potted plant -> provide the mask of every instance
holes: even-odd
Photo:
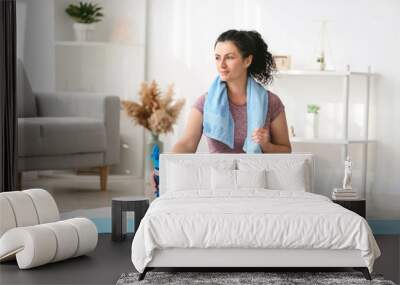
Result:
[[[319,134],[319,112],[320,108],[318,105],[314,104],[308,104],[307,107],[307,122],[305,132],[307,138],[318,138]]]
[[[163,142],[159,140],[159,135],[168,133],[173,131],[173,126],[176,122],[181,111],[185,103],[185,99],[173,100],[173,85],[170,85],[166,93],[162,97],[155,80],[150,83],[152,84],[142,83],[141,89],[139,93],[140,102],[127,101],[123,101],[122,105],[128,115],[135,123],[140,125],[147,129],[151,135],[150,142],[146,144],[145,155],[145,177],[148,177],[151,170],[151,166],[150,162],[152,149],[155,144],[157,144],[161,154],[163,150]],[[150,181],[147,178],[146,181]]]
[[[101,20],[104,15],[100,10],[104,9],[97,4],[93,3],[79,2],[79,5],[71,4],[67,7],[65,11],[75,22],[73,26],[75,34],[76,41],[87,41],[92,39],[91,35],[95,29],[95,24]]]

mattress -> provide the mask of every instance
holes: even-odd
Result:
[[[366,220],[354,213],[334,203],[324,196],[307,192],[259,189],[244,190],[211,195],[200,195],[198,191],[170,192],[155,200],[151,205],[140,225],[132,243],[132,261],[137,271],[142,272],[153,258],[156,250],[177,248],[182,249],[310,249],[359,250],[366,266],[372,272],[374,260],[381,254]]]

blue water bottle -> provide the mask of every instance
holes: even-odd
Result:
[[[154,172],[154,174],[153,178],[155,182],[156,186],[155,196],[158,197],[159,197],[159,148],[157,144],[154,144],[153,149],[152,147],[152,152],[151,156],[153,164]]]

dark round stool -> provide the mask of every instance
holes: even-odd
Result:
[[[149,206],[149,199],[145,197],[139,196],[129,196],[127,197],[120,197],[112,198],[112,241],[121,241],[125,239],[126,235],[126,229],[127,217],[126,212],[134,211],[134,229],[135,235],[140,223],[146,212]]]

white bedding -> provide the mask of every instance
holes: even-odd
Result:
[[[371,273],[375,258],[380,257],[380,251],[365,219],[354,213],[334,203],[324,196],[305,192],[256,189],[245,189],[247,190],[219,192],[219,197],[202,192],[201,197],[197,191],[173,192],[167,193],[153,202],[142,221],[132,243],[132,261],[136,269],[141,273],[152,258],[154,249],[177,248],[276,248],[327,249],[359,249],[366,265]]]

